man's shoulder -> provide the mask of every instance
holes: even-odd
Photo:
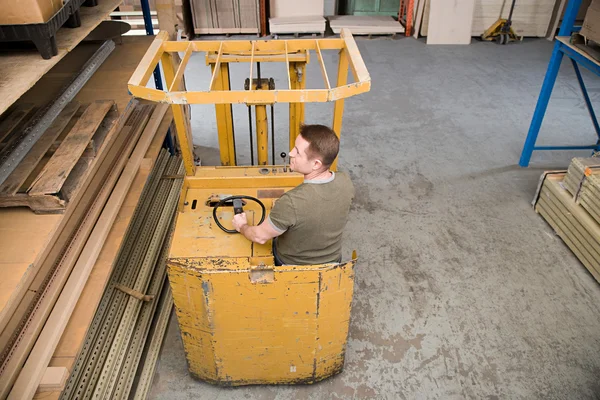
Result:
[[[347,189],[352,191],[353,189],[353,183],[348,173],[339,171],[335,173],[335,180],[337,184],[336,186],[343,188],[347,188]]]

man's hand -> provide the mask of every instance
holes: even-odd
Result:
[[[240,232],[243,226],[247,225],[247,218],[245,213],[240,213],[242,214],[238,214],[234,215],[234,217],[232,221],[234,228],[237,232]]]

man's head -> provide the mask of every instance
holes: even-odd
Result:
[[[333,130],[323,125],[302,125],[300,128],[300,134],[296,139],[294,148],[290,152],[290,166],[292,170],[306,175],[312,172],[321,172],[327,170],[336,158],[339,151],[339,140]]]

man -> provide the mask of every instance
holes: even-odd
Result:
[[[290,153],[290,169],[304,175],[304,183],[289,191],[276,201],[268,218],[258,226],[248,226],[245,213],[234,216],[233,225],[237,231],[253,242],[263,244],[274,238],[273,248],[276,264],[301,265],[321,264],[341,261],[342,234],[347,221],[351,203],[354,196],[354,189],[352,183],[347,175],[339,172],[335,173],[329,170],[339,151],[339,140],[331,129],[322,125],[303,125]]]

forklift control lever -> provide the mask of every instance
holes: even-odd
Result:
[[[233,201],[234,214],[240,214],[244,212],[242,199],[251,200],[257,203],[261,206],[262,211],[262,215],[260,220],[257,225],[260,225],[264,220],[266,216],[266,209],[264,205],[260,200],[256,198],[251,196],[241,195],[232,196],[222,199],[214,206],[213,211],[213,218],[217,226],[222,230],[227,233],[233,234],[240,233],[233,229],[228,229],[223,226],[219,221],[217,214],[217,209],[221,206],[225,205],[229,201]]]

